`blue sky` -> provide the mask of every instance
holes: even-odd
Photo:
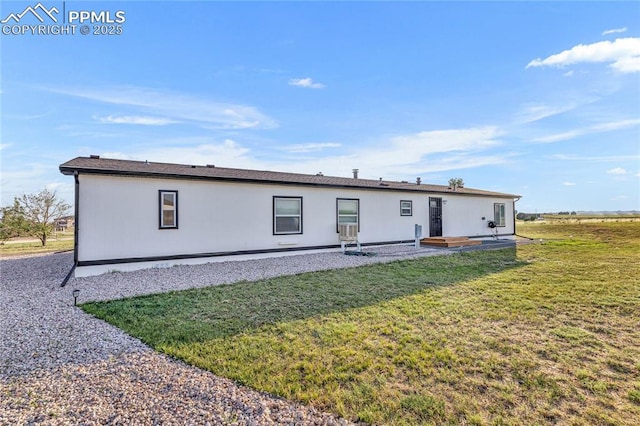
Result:
[[[1,34],[1,127],[2,205],[10,204],[14,196],[48,187],[73,202],[72,178],[60,175],[58,165],[79,155],[99,154],[106,157],[260,169],[343,176],[358,168],[362,178],[415,181],[444,184],[452,177],[462,177],[468,187],[522,194],[519,211],[598,210],[640,210],[640,2],[241,2],[41,2],[47,9],[126,12],[121,35],[59,35]],[[0,20],[39,2],[1,2]],[[37,23],[32,16],[24,16],[20,24]]]

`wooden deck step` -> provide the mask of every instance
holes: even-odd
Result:
[[[433,246],[440,247],[458,247],[480,245],[483,243],[479,240],[471,240],[467,237],[431,237],[429,238],[424,238],[420,240],[422,246],[423,245]]]

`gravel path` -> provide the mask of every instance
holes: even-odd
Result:
[[[328,269],[341,268],[447,252],[424,248],[416,250],[409,246],[392,246],[367,249],[379,255],[375,256],[346,256],[335,252],[216,263],[119,273],[70,280],[65,289],[58,286],[72,265],[72,253],[3,260],[0,263],[0,424],[229,424],[248,425],[279,424],[314,425],[350,424],[343,419],[263,393],[257,392],[160,354],[116,328],[87,314],[73,306],[72,289],[80,289],[79,302],[103,300],[249,280]]]

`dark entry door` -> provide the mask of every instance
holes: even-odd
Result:
[[[442,199],[435,197],[430,197],[429,200],[430,224],[430,237],[437,237],[442,236]]]

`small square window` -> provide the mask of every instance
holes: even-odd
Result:
[[[410,200],[401,200],[400,203],[400,215],[403,216],[412,216],[412,201]]]
[[[173,191],[159,190],[159,229],[178,229],[178,191]]]

